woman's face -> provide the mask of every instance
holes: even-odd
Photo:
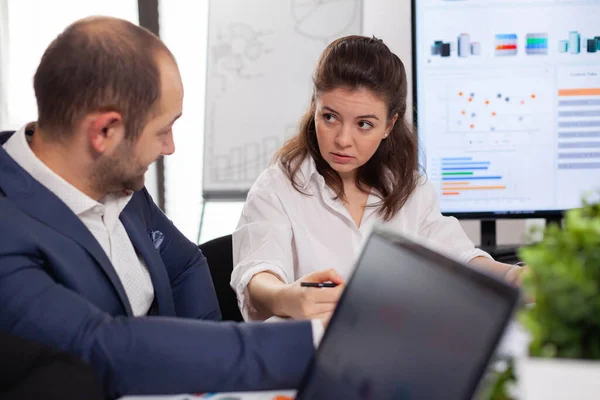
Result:
[[[354,179],[358,168],[368,162],[375,152],[383,139],[387,137],[397,118],[396,114],[390,122],[387,118],[387,107],[385,102],[367,89],[350,90],[338,88],[327,92],[319,93],[316,98],[315,122],[317,139],[321,155],[334,170],[338,172],[343,179]]]

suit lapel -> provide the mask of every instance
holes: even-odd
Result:
[[[169,277],[161,257],[157,249],[155,249],[147,231],[145,229],[143,225],[136,221],[135,217],[127,212],[127,208],[121,213],[120,218],[136,251],[141,255],[144,260],[151,277],[154,289],[155,296],[159,309],[159,314],[165,316],[175,316],[175,311]]]
[[[131,307],[121,282],[114,268],[105,252],[89,230],[81,221],[62,201],[46,188],[33,179],[30,175],[17,165],[4,150],[0,148],[0,180],[3,190],[8,198],[25,213],[54,230],[70,238],[84,248],[95,260],[100,266],[111,283],[117,294],[127,315],[133,315]]]

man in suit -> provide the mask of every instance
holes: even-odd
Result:
[[[158,208],[144,188],[144,174],[151,162],[174,151],[172,125],[182,113],[183,88],[175,59],[163,43],[146,30],[123,20],[99,17],[77,21],[57,37],[44,53],[34,78],[39,120],[0,140],[0,329],[73,353],[96,368],[108,396],[294,388],[298,383],[324,327],[317,321],[236,324],[220,322],[220,313],[206,260],[195,244],[187,240]]]

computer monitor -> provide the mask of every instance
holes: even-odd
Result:
[[[461,218],[557,217],[565,210],[579,207],[583,196],[600,189],[600,23],[600,0],[413,0],[413,43],[414,99],[419,139],[425,158],[421,160],[429,178],[438,190],[441,212]]]

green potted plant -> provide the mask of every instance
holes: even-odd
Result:
[[[530,335],[527,356],[518,360],[515,366],[520,398],[528,400],[578,399],[600,399],[600,202],[584,202],[583,208],[567,211],[562,228],[555,224],[546,227],[543,238],[539,243],[522,249],[519,255],[530,268],[523,281],[523,292],[536,302],[530,307],[526,307],[519,312],[518,318]]]

